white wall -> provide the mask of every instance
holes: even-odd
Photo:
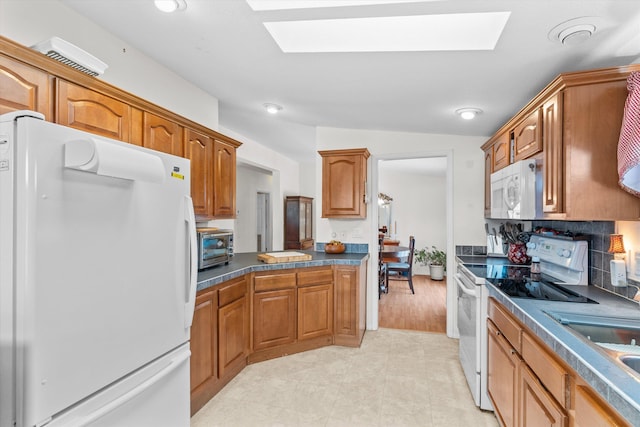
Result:
[[[409,236],[413,235],[416,239],[416,249],[435,246],[442,250],[446,250],[447,237],[446,232],[446,177],[444,173],[438,176],[433,176],[422,174],[405,172],[380,168],[378,176],[378,190],[393,198],[392,207],[392,228],[394,235],[404,247],[409,245]],[[429,274],[429,267],[416,264],[413,269],[414,274]]]
[[[242,209],[233,227],[226,227],[225,220],[210,221],[209,226],[232,228],[242,235],[247,235],[245,228],[255,229],[255,195],[257,190],[270,193],[273,223],[273,250],[282,250],[284,246],[284,198],[288,195],[300,195],[300,167],[298,163],[268,148],[229,129],[221,128],[221,132],[243,143],[237,150],[237,163],[255,167],[272,172],[270,180],[270,188],[266,188],[266,180],[261,183],[262,188],[258,189],[258,186],[249,185],[255,177],[251,178],[243,176],[248,169],[244,167],[238,167],[237,174],[236,202],[238,209]],[[255,232],[252,243],[242,238],[241,247],[236,243],[235,252],[255,252]],[[254,210],[250,213],[247,209]]]
[[[163,67],[128,44],[114,36],[56,0],[41,1],[27,0],[3,1],[0,4],[0,34],[25,46],[30,46],[55,35],[85,50],[110,66],[100,79],[212,129],[218,130],[218,99],[198,88],[170,70]]]
[[[269,193],[271,198],[271,204],[279,203],[279,199],[274,199],[273,174],[269,171],[267,171],[243,164],[238,164],[236,185],[238,190],[240,191],[241,197],[237,197],[237,211],[236,224],[234,238],[234,252],[239,253],[256,252],[257,244],[256,236],[257,234],[257,192]],[[267,245],[270,251],[274,246],[269,241]]]
[[[348,148],[367,148],[371,154],[370,162],[368,192],[370,196],[374,188],[371,181],[371,164],[376,158],[429,157],[429,153],[441,154],[444,150],[451,150],[453,161],[453,208],[452,217],[454,231],[454,245],[486,245],[486,239],[484,229],[484,155],[480,147],[488,138],[476,137],[365,130],[326,128],[317,128],[317,150],[326,150]],[[317,239],[321,241],[331,240],[333,232],[346,234],[345,242],[356,243],[370,243],[372,237],[366,233],[373,228],[371,223],[377,221],[376,207],[370,203],[367,219],[361,220],[321,219],[321,200],[317,200],[316,209]],[[322,195],[322,163],[319,155],[316,161],[316,194]],[[353,230],[363,230],[362,238],[353,237]],[[415,194],[417,194],[416,186],[412,185]],[[396,190],[388,189],[390,195]]]

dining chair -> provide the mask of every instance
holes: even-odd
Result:
[[[409,254],[407,258],[407,262],[392,262],[386,263],[386,274],[385,281],[388,287],[389,280],[404,280],[408,281],[411,292],[415,295],[412,279],[412,268],[415,245],[415,240],[414,236],[410,236],[409,241]]]
[[[379,238],[378,264],[378,274],[379,296],[379,300],[383,292],[384,293],[388,293],[388,286],[386,270],[386,264],[383,260],[382,256],[383,238]]]

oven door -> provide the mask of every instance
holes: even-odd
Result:
[[[479,407],[480,401],[480,340],[481,336],[479,331],[480,325],[479,319],[480,311],[480,287],[471,282],[458,272],[455,276],[457,285],[458,315],[458,327],[460,336],[459,347],[459,356],[462,368],[473,396],[475,402]]]
[[[229,259],[230,241],[230,234],[207,234],[203,233],[199,235],[199,269],[202,269],[224,263],[228,263]]]

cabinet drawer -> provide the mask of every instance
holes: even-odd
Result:
[[[294,288],[296,285],[296,273],[292,273],[278,274],[274,274],[259,276],[254,277],[254,288],[255,292],[261,292],[280,289]]]
[[[220,308],[239,299],[246,295],[247,292],[246,283],[244,279],[238,281],[227,284],[220,288],[219,289],[219,295],[218,299]]]
[[[298,286],[303,286],[310,285],[331,283],[333,280],[333,272],[331,268],[327,268],[319,269],[307,271],[302,271],[298,273]]]
[[[567,407],[566,397],[568,374],[564,368],[557,362],[553,359],[546,349],[534,341],[527,333],[522,333],[522,357],[552,396],[565,408]]]
[[[522,329],[520,326],[505,309],[498,305],[498,304],[495,300],[491,299],[489,303],[489,310],[488,317],[492,320],[503,335],[515,349],[519,353],[521,353],[521,341]]]

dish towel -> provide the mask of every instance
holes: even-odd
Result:
[[[634,72],[627,78],[627,86],[629,93],[626,101],[617,152],[619,183],[622,188],[634,195],[640,197],[640,72]]]

